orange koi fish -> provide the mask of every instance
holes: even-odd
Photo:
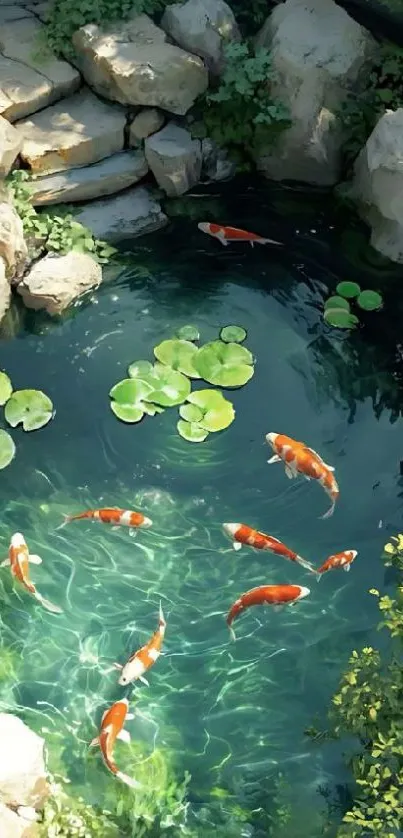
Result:
[[[1,564],[1,566],[10,566],[10,570],[13,577],[21,583],[28,593],[32,594],[39,603],[50,612],[55,613],[62,613],[62,609],[47,600],[39,593],[29,577],[29,563],[38,565],[42,563],[42,559],[38,556],[30,553],[22,533],[15,533],[11,539],[8,557]]]
[[[285,471],[288,478],[292,479],[300,473],[308,480],[312,479],[318,481],[332,501],[330,509],[321,517],[325,519],[332,515],[340,493],[334,474],[334,467],[327,465],[322,459],[319,454],[304,444],[284,435],[270,432],[266,436],[266,440],[275,453],[268,461],[269,464],[281,461],[285,462]]]
[[[285,558],[298,563],[306,569],[312,572],[316,572],[314,566],[309,562],[297,554],[276,538],[256,530],[244,524],[238,523],[223,523],[223,531],[233,540],[233,546],[234,550],[240,550],[243,545],[251,546],[252,548],[270,551]]]
[[[233,227],[220,225],[208,222],[202,222],[198,223],[198,229],[205,233],[210,235],[220,241],[225,247],[231,242],[235,242],[239,241],[244,242],[249,242],[253,248],[255,243],[262,244],[282,245],[282,243],[269,238],[265,238],[253,233]]]
[[[113,758],[113,753],[115,742],[118,739],[126,743],[130,743],[131,738],[129,732],[123,728],[126,720],[134,719],[133,714],[128,714],[128,700],[125,698],[114,703],[109,709],[105,711],[102,717],[99,735],[91,741],[90,747],[99,746],[105,764],[109,771],[124,783],[133,788],[138,788],[142,785],[133,778],[130,777],[119,770]]]
[[[302,586],[290,584],[283,584],[279,585],[265,585],[253,588],[245,593],[235,601],[227,615],[226,622],[235,640],[235,635],[231,624],[238,615],[247,608],[254,605],[271,605],[275,606],[284,605],[293,605],[299,600],[309,595],[310,589]]]
[[[358,554],[356,550],[346,550],[339,553],[331,555],[316,571],[317,575],[317,581],[319,582],[322,574],[326,572],[340,567],[349,572],[352,563]]]
[[[141,513],[128,510],[124,510],[117,508],[101,508],[103,509],[88,510],[78,514],[65,516],[64,524],[68,523],[75,520],[88,519],[118,526],[126,526],[136,528],[148,528],[152,526],[152,520]]]
[[[149,684],[144,675],[154,664],[160,655],[166,629],[166,623],[160,603],[159,616],[159,623],[156,631],[148,642],[130,657],[124,666],[117,663],[113,664],[115,668],[121,670],[121,674],[118,683],[124,687],[136,680],[140,680],[148,686]]]

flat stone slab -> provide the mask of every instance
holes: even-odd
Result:
[[[133,185],[143,178],[148,173],[148,165],[143,152],[139,151],[135,152],[124,151],[90,166],[76,169],[71,169],[61,173],[45,176],[32,180],[30,184],[33,205],[46,205],[63,202],[85,201],[113,194]]]
[[[120,106],[104,103],[88,90],[84,89],[62,102],[47,108],[27,119],[16,123],[15,127],[21,132],[23,139],[21,155],[25,162],[29,164],[33,173],[52,173],[89,165],[122,150],[124,143],[124,129],[126,122],[126,114]]]
[[[23,6],[13,5],[6,5],[0,4],[0,25],[3,25],[9,22],[26,18],[33,18],[34,16],[30,10]]]
[[[167,216],[163,213],[159,204],[144,187],[135,187],[109,199],[94,201],[76,214],[75,219],[91,230],[95,237],[109,242],[122,240],[147,234],[155,231],[165,226],[168,222]]]
[[[0,26],[0,114],[12,122],[45,107],[63,97],[72,94],[80,86],[80,73],[66,62],[47,55],[44,50],[45,27],[35,18],[24,18]]]

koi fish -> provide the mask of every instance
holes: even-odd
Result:
[[[124,729],[125,721],[135,718],[133,714],[128,713],[128,699],[124,698],[114,703],[109,709],[105,711],[102,717],[99,735],[91,741],[90,747],[99,746],[105,764],[109,771],[126,784],[132,788],[138,788],[142,785],[137,781],[119,770],[113,758],[113,753],[115,742],[118,739],[128,744],[131,740],[130,733]]]
[[[245,242],[249,242],[253,248],[255,243],[262,244],[282,245],[282,243],[269,238],[265,238],[253,233],[233,227],[220,225],[209,222],[201,222],[197,225],[199,230],[217,239],[225,246],[232,242],[240,241]]]
[[[124,526],[140,528],[148,528],[152,526],[152,520],[141,513],[128,510],[124,510],[117,508],[101,508],[103,509],[89,510],[73,515],[64,516],[65,520],[63,526],[68,523],[75,520],[88,519],[118,526]]]
[[[331,555],[316,571],[317,575],[317,581],[319,582],[322,574],[327,572],[327,571],[341,567],[346,571],[349,571],[352,563],[355,559],[357,555],[357,550],[347,550],[336,554]]]
[[[233,540],[233,549],[239,551],[243,545],[251,546],[255,549],[267,550],[299,564],[306,569],[312,572],[317,572],[312,564],[297,554],[276,538],[256,530],[244,524],[238,523],[223,523],[223,531]]]
[[[29,577],[29,563],[37,565],[42,564],[42,559],[37,555],[29,553],[28,547],[22,534],[16,532],[11,539],[8,557],[1,564],[1,566],[10,566],[10,570],[13,577],[21,583],[28,593],[32,594],[39,603],[50,612],[55,613],[62,613],[62,609],[47,600],[39,593]]]
[[[142,647],[130,657],[124,666],[117,663],[113,667],[122,671],[118,682],[123,687],[136,680],[140,680],[148,686],[149,684],[144,675],[154,664],[160,655],[166,628],[166,623],[160,603],[159,616],[159,624],[157,629],[147,644]]]
[[[238,615],[247,608],[254,605],[271,605],[276,606],[293,605],[299,600],[309,595],[310,589],[306,587],[292,584],[282,584],[280,585],[265,585],[253,588],[245,593],[235,601],[227,615],[226,621],[234,640],[235,635],[231,624]]]
[[[266,441],[271,446],[275,453],[268,461],[269,464],[282,461],[285,463],[285,471],[288,478],[292,479],[300,473],[308,480],[313,479],[319,482],[332,502],[330,509],[321,518],[326,519],[332,515],[340,493],[334,474],[334,467],[325,463],[318,453],[304,444],[284,435],[270,432],[266,436]]]

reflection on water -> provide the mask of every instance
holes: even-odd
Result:
[[[44,563],[32,571],[40,591],[66,609],[59,619],[46,612],[13,586],[6,571],[0,577],[2,644],[16,653],[1,668],[1,709],[14,710],[47,735],[53,756],[60,750],[74,786],[95,802],[112,781],[97,758],[88,757],[86,743],[93,737],[103,708],[122,694],[115,673],[107,671],[114,660],[122,662],[154,632],[160,599],[168,622],[164,654],[149,675],[150,685],[135,688],[136,719],[130,725],[132,736],[148,749],[166,747],[175,754],[179,774],[191,771],[190,802],[200,831],[228,816],[237,835],[267,835],[268,824],[258,820],[242,826],[234,804],[276,808],[281,774],[297,810],[309,814],[310,836],[319,835],[319,812],[326,807],[320,789],[343,796],[344,769],[339,749],[315,746],[302,735],[317,713],[322,719],[352,647],[371,641],[377,608],[367,590],[385,583],[378,558],[387,533],[399,526],[399,462],[402,456],[399,427],[401,364],[396,334],[400,315],[392,295],[397,279],[392,267],[371,271],[342,247],[346,234],[326,213],[326,200],[320,192],[309,205],[305,194],[276,189],[271,194],[240,188],[236,201],[221,190],[222,223],[238,224],[285,241],[285,250],[225,248],[198,233],[195,222],[203,219],[203,208],[191,223],[176,213],[171,228],[138,244],[89,303],[79,305],[60,323],[32,313],[20,314],[25,327],[2,344],[2,364],[17,387],[42,387],[51,396],[57,411],[53,423],[35,434],[14,433],[18,457],[2,475],[0,533],[4,552],[11,533],[19,529]],[[231,392],[237,419],[225,433],[210,436],[206,444],[192,446],[176,435],[176,408],[134,426],[120,424],[109,410],[108,392],[133,360],[152,357],[152,347],[188,321],[198,324],[203,341],[214,339],[220,326],[237,322],[248,330],[248,346],[256,358],[255,376],[245,388]],[[335,466],[342,494],[333,519],[318,520],[327,505],[322,489],[303,480],[287,481],[282,466],[268,467],[264,435],[272,430],[305,440]],[[233,550],[220,531],[222,521],[242,521],[279,537],[316,565],[333,552],[352,547],[360,553],[350,574],[330,573],[318,586],[304,570],[270,554]],[[364,328],[351,335],[328,330],[321,317],[322,300],[342,276],[382,290],[386,300],[385,312],[368,316]],[[287,582],[310,585],[312,594],[292,610],[251,609],[238,620],[236,644],[230,641],[224,617],[234,598],[256,584]],[[78,521],[58,530],[63,514],[108,505],[140,509],[154,520],[153,529],[134,533]],[[298,836],[298,822],[277,835]]]

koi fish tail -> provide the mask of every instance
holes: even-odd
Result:
[[[63,514],[63,522],[58,527],[57,526],[55,531],[57,531],[63,528],[69,523],[72,521],[72,516]]]
[[[116,777],[128,786],[133,789],[137,789],[142,787],[142,784],[133,778],[126,774],[118,770],[116,773]]]
[[[335,507],[335,502],[333,502],[331,506],[327,512],[321,516],[320,515],[320,519],[326,519],[330,518],[333,514]]]
[[[267,244],[278,245],[283,245],[283,243],[281,242],[276,241],[269,238],[257,238],[259,239],[255,239],[253,243],[258,243],[263,245]]]
[[[97,736],[89,743],[88,747],[90,748],[99,746],[99,737]]]
[[[228,626],[231,638],[234,641],[236,641],[236,637],[235,632],[232,626],[230,625]]]
[[[296,557],[296,562],[306,569],[307,570],[313,573],[317,573],[316,569],[315,568],[312,563],[306,560],[302,557],[298,555]]]
[[[36,591],[34,595],[38,602],[47,610],[52,613],[59,614],[63,613],[63,609],[46,599],[40,594]]]
[[[166,621],[163,614],[161,601],[160,600],[159,607],[159,624],[160,628],[166,628]]]
[[[322,573],[320,573],[320,572],[316,570],[315,572],[317,576],[317,582],[319,583],[321,579],[322,575]]]

